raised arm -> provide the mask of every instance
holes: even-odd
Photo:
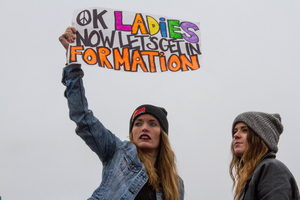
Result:
[[[98,155],[102,162],[105,162],[111,158],[114,154],[116,150],[117,144],[121,142],[118,138],[102,125],[102,123],[94,116],[92,111],[88,109],[88,104],[87,100],[85,96],[85,90],[83,86],[82,78],[84,74],[79,64],[74,64],[68,66],[64,68],[63,73],[62,82],[66,87],[65,96],[68,101],[69,113],[71,120],[75,122],[77,126],[75,131],[97,155]],[[69,44],[73,41],[75,37],[74,32],[76,32],[76,29],[69,27],[63,35],[59,39],[64,47],[68,49]]]

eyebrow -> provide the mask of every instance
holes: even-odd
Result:
[[[250,128],[246,125],[244,126],[238,127],[241,128]],[[238,129],[239,128],[235,127],[234,130]]]
[[[158,122],[158,120],[156,119],[151,119],[148,121],[153,122]],[[138,119],[135,121],[144,121],[142,119]]]
[[[158,120],[154,119],[152,120],[148,120],[151,122],[155,122],[159,123]]]

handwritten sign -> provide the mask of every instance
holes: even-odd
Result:
[[[199,69],[202,55],[201,48],[199,23],[192,22],[148,14],[138,13],[102,8],[89,8],[75,10],[73,16],[72,24],[77,30],[76,37],[76,41],[70,45],[68,53],[68,63],[78,63],[97,66],[118,71],[139,72],[148,72],[152,73],[172,71],[170,72],[191,71]]]

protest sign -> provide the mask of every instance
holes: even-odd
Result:
[[[202,55],[201,50],[200,32],[199,23],[192,22],[166,17],[148,14],[130,12],[96,7],[98,8],[88,8],[75,10],[73,15],[72,24],[77,30],[75,42],[69,46],[68,59],[68,63],[77,63],[97,66],[118,71],[139,72],[147,72],[152,73],[172,71],[171,72],[193,71],[200,68]]]

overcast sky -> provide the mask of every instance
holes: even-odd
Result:
[[[232,183],[228,171],[230,160],[231,124],[237,114],[247,111],[260,111],[281,114],[284,131],[280,138],[277,158],[287,165],[299,183],[300,179],[300,161],[298,157],[300,138],[300,67],[300,11],[300,1],[264,0],[260,1],[214,0],[207,1],[197,0],[154,0],[150,1],[118,0],[111,1],[81,0],[26,1],[0,0],[0,64],[0,195],[3,200],[33,200],[37,199],[50,200],[80,200],[88,198],[101,182],[102,165],[98,158],[75,133],[75,124],[69,119],[66,99],[63,97],[64,87],[61,83],[61,75],[65,62],[65,50],[57,39],[71,23],[73,10],[78,8],[93,7],[104,7],[128,11],[173,17],[200,23],[203,64],[200,69],[192,72],[159,74],[133,73],[118,72],[93,66],[82,66],[85,73],[84,82],[89,106],[104,125],[123,140],[128,139],[129,118],[135,108],[141,104],[148,103],[167,108],[170,126],[169,135],[172,147],[176,154],[179,173],[185,183],[186,194],[185,200],[209,199],[232,199]]]

